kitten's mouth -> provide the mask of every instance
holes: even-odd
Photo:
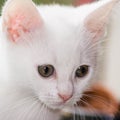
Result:
[[[63,102],[55,102],[51,104],[50,105],[47,101],[46,103],[42,103],[46,106],[47,106],[47,108],[54,110],[61,110],[67,107],[68,106],[70,106],[70,104]]]
[[[39,97],[40,102],[46,106],[46,107],[51,109],[54,110],[61,110],[67,107],[74,106],[75,101],[74,101],[71,99],[67,100],[69,101],[55,100],[55,98],[52,102],[52,100],[47,100],[40,98]]]
[[[45,104],[49,107],[48,108],[55,110],[60,110],[64,108],[65,107],[65,103],[61,102],[59,103],[47,104],[49,105]]]

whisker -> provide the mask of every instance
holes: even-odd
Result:
[[[73,119],[74,120],[76,119],[76,115],[75,117],[76,113],[75,109],[74,108]],[[74,106],[73,105],[73,107],[74,107]]]
[[[93,100],[99,101],[97,102],[101,102],[107,105],[110,105],[104,98],[98,95],[88,95],[84,94],[82,95],[90,98],[96,98]],[[96,99],[97,98],[99,99]]]
[[[34,97],[30,97],[32,96],[28,97],[27,97],[17,101],[13,106],[13,104],[9,104],[5,107],[3,108],[7,108],[1,112],[0,113],[1,114],[6,113],[4,112],[10,111],[16,109],[16,108],[21,106],[25,104],[26,104],[26,103],[31,101],[31,98],[33,99]]]
[[[87,105],[89,110],[89,112],[90,110],[92,114],[93,113],[97,114],[96,109],[91,105],[84,100],[79,99],[81,100],[80,101]]]
[[[33,109],[37,103],[37,101],[34,101],[32,104],[32,105],[26,107],[26,109],[23,109],[25,110],[21,112],[24,114],[19,115],[17,119],[19,120],[27,118],[25,117],[28,116],[31,111],[31,110],[35,110]]]
[[[42,113],[45,108],[43,103],[42,105],[36,104],[35,107],[34,107],[32,112],[31,113],[31,119],[34,115],[34,118],[38,118],[37,117],[39,113],[40,110],[41,115],[42,115],[41,111]],[[42,117],[40,116],[39,116],[40,118]]]

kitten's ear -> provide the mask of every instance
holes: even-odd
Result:
[[[112,11],[118,2],[120,2],[119,0],[108,0],[106,3],[104,0],[99,2],[104,2],[99,6],[101,7],[96,8],[93,12],[88,15],[85,20],[85,26],[89,32],[93,34],[94,39],[98,39],[104,35],[105,30],[106,26],[109,21],[108,21],[112,12]]]
[[[8,0],[6,3],[4,8],[3,9],[2,17],[3,19],[3,30],[8,34],[6,35],[10,38],[9,39],[15,42],[20,37],[25,33],[31,32],[32,31],[40,27],[41,27],[42,23],[42,20],[40,16],[38,11],[32,1],[33,0]]]

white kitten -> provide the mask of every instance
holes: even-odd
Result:
[[[96,62],[99,50],[99,44],[104,35],[106,25],[108,21],[107,21],[113,7],[119,0],[109,1],[103,1],[96,3],[79,7],[78,8],[61,6],[57,5],[35,7],[31,0],[8,0],[4,6],[1,20],[0,37],[1,35],[0,52],[0,84],[1,82],[0,89],[0,120],[55,120],[59,119],[59,113],[62,108],[69,106],[73,107],[82,95],[83,91],[87,89],[91,82],[94,78],[97,70],[96,67]]]

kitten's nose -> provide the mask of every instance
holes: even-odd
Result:
[[[70,95],[65,95],[58,93],[59,97],[65,102],[69,100],[72,96],[72,94]]]

